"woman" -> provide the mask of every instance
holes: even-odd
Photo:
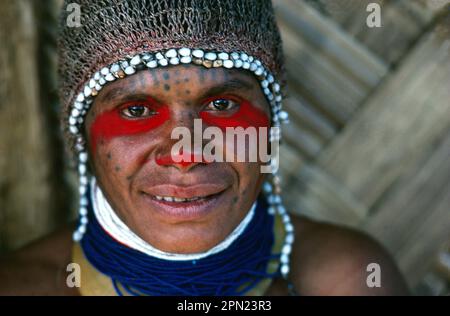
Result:
[[[24,249],[3,262],[0,271],[3,282],[0,291],[9,294],[130,295],[347,295],[405,294],[406,288],[398,270],[384,250],[367,237],[355,232],[288,214],[283,206],[274,150],[280,135],[277,128],[288,116],[281,108],[284,71],[280,38],[270,0],[119,1],[110,0],[93,3],[81,1],[81,28],[71,28],[65,25],[66,18],[63,14],[59,46],[62,103],[64,107],[63,123],[78,164],[80,202],[77,226],[72,236],[70,227]],[[243,153],[250,155],[252,142],[227,141],[228,132],[257,129],[256,145],[267,147],[270,140],[272,175],[261,172],[266,162],[260,157],[255,161],[237,159]],[[77,263],[81,270],[81,287],[68,287],[66,268],[69,263]],[[380,287],[369,287],[367,267],[371,263],[380,264],[383,281]],[[188,134],[188,144],[200,141],[191,148],[179,145],[180,128]],[[211,159],[223,155],[225,160]],[[209,127],[214,130],[205,138]]]

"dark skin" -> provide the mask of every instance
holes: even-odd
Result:
[[[265,175],[260,172],[260,163],[225,162],[206,164],[202,163],[159,165],[154,161],[156,156],[169,153],[174,140],[170,140],[170,132],[176,126],[185,126],[192,129],[193,119],[198,118],[201,111],[213,111],[214,115],[225,115],[217,112],[215,107],[203,102],[205,96],[231,94],[250,100],[254,106],[269,115],[269,106],[256,79],[247,72],[219,68],[211,69],[191,65],[141,72],[109,84],[100,92],[87,116],[85,130],[90,150],[90,166],[107,198],[121,219],[143,239],[161,250],[186,253],[205,251],[223,240],[243,218],[260,191]],[[296,235],[291,260],[291,278],[300,295],[397,295],[408,294],[405,282],[391,257],[375,242],[367,236],[351,230],[313,221],[300,216],[292,215]],[[65,285],[66,267],[71,261],[73,224],[53,234],[30,245],[0,261],[0,294],[79,295],[78,291]],[[140,192],[145,188],[173,178],[186,183],[219,178],[221,182],[217,184],[224,188],[223,199],[215,212],[211,212],[199,219],[190,220],[165,217],[142,203]],[[135,135],[118,136],[106,139],[92,137],[92,127],[99,116],[126,101],[144,98],[148,95],[169,106],[170,118],[157,128]],[[367,265],[374,262],[381,266],[381,288],[370,288],[366,286]],[[284,280],[278,279],[273,282],[266,295],[288,295]],[[231,106],[225,111],[237,111]],[[240,84],[225,84],[232,81]]]

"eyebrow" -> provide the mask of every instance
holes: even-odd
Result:
[[[245,91],[252,90],[254,86],[253,84],[245,80],[242,80],[237,78],[233,78],[228,80],[224,82],[219,83],[208,88],[205,92],[201,94],[200,99],[204,99],[215,95],[219,95],[229,91]],[[144,92],[136,93],[130,93],[128,88],[119,87],[114,89],[111,89],[101,96],[101,101],[115,100],[119,96],[123,96],[116,101],[121,102],[131,98],[134,99],[144,99],[150,95]]]

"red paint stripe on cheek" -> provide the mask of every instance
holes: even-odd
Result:
[[[157,113],[146,118],[136,119],[126,119],[121,114],[121,109],[116,109],[101,114],[96,118],[91,127],[91,136],[92,152],[95,153],[96,146],[101,139],[107,141],[115,137],[130,136],[147,132],[152,130],[160,126],[169,119],[170,115],[168,106],[162,106],[157,109]]]
[[[226,129],[226,127],[244,127],[242,128],[255,127],[257,128],[262,127],[270,127],[270,124],[268,116],[265,112],[258,108],[254,106],[248,101],[244,101],[237,112],[230,116],[220,116],[212,112],[204,111],[200,113],[200,117],[207,123],[218,127],[222,129]]]

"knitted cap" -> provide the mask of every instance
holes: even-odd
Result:
[[[59,61],[58,65],[61,101],[64,108],[63,119],[66,124],[69,113],[77,95],[89,79],[102,68],[127,57],[142,53],[181,47],[208,49],[226,52],[241,51],[258,58],[262,63],[276,78],[279,83],[284,84],[284,70],[281,38],[276,24],[271,0],[94,0],[77,0],[81,10],[81,27],[71,27],[67,25],[67,16],[72,13],[65,10],[73,0],[65,0],[61,16],[58,46],[59,52]]]

